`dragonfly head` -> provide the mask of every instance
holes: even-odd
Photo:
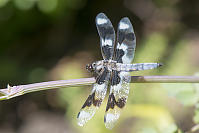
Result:
[[[86,67],[87,70],[92,73],[99,73],[103,67],[103,61],[96,61],[90,64],[87,64]]]
[[[97,69],[100,64],[100,63],[101,62],[97,61],[90,64],[88,64],[87,63],[86,68],[89,72],[93,72],[97,71]]]
[[[88,72],[93,72],[94,71],[93,64],[87,64],[86,66],[86,70],[90,71]]]

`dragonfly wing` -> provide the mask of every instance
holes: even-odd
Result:
[[[93,88],[91,94],[90,94],[85,102],[82,107],[79,113],[78,114],[77,118],[78,122],[78,125],[82,126],[91,119],[94,115],[96,111],[100,106],[106,94],[108,83],[110,76],[109,70],[105,69],[103,70],[102,70],[100,74],[96,79],[96,83],[94,85],[93,83]]]
[[[103,58],[104,59],[108,59],[106,60],[112,59],[114,50],[115,38],[115,32],[111,22],[108,18],[104,13],[99,13],[96,17],[96,25],[98,32],[98,33],[100,37],[100,42],[101,50]]]
[[[104,118],[105,126],[110,129],[113,128],[116,122],[119,118],[121,109],[125,106],[128,97],[129,91],[130,73],[121,71],[112,70],[111,81],[111,85],[110,92],[107,105],[106,108],[105,116]],[[131,63],[134,57],[134,55],[136,44],[136,38],[134,32],[133,27],[130,21],[127,17],[121,19],[118,26],[117,37],[117,46],[115,51],[114,60],[118,62],[118,63],[122,63],[126,64]]]
[[[115,57],[114,60],[115,60],[119,63],[123,63],[127,64],[131,63],[134,57],[135,50],[136,46],[136,39],[132,24],[131,24],[130,20],[126,17],[125,17],[121,19],[118,26],[117,37],[117,45],[115,53]]]
[[[111,85],[110,92],[106,108],[105,117],[104,115],[104,120],[106,128],[111,129],[113,128],[117,120],[118,119],[119,119],[121,109],[124,107],[127,101],[128,96],[129,92],[130,72],[121,72],[113,70],[112,73]]]

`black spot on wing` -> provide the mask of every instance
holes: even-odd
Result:
[[[113,40],[113,36],[115,33],[114,34],[114,30],[112,26],[113,25],[108,24],[110,25],[106,24],[102,24],[104,25],[97,25],[98,31],[101,38],[105,40],[105,39],[109,39]]]
[[[124,46],[125,44],[128,48],[127,50],[133,49],[131,48],[130,48],[132,44],[130,44],[134,42],[132,41],[136,38],[135,37],[134,33],[126,33],[120,30],[119,32],[118,30],[118,36],[119,34],[118,39],[118,43],[120,43],[116,45],[121,45],[123,43]],[[115,57],[114,61],[115,60],[119,63],[123,63],[122,58],[124,55],[124,50],[122,49],[116,49],[115,53]],[[132,55],[130,53],[130,59]],[[133,50],[132,53],[133,55]]]
[[[134,41],[135,39],[135,34],[133,33],[129,33],[125,34],[125,39],[128,41]]]
[[[90,107],[93,102],[93,95],[89,95],[87,99],[83,105],[82,108],[83,108],[87,107],[85,106]]]
[[[121,44],[125,41],[131,41],[135,40],[135,33],[134,35],[133,31],[129,30],[131,31],[127,31],[130,29],[118,29],[117,36],[117,40],[119,44]]]
[[[113,109],[115,105],[115,102],[116,104],[115,98],[112,92],[109,96],[106,108],[106,113],[110,108]]]
[[[80,112],[79,112],[77,116],[77,118],[79,118]]]
[[[118,38],[117,39],[119,40],[117,40],[119,44],[121,44],[125,38],[125,33],[124,32],[126,31],[122,30],[118,30],[117,36]]]
[[[100,100],[95,100],[93,101],[93,105],[99,107],[101,105],[102,101],[102,99],[98,99]]]
[[[116,49],[115,54],[115,59],[113,59],[119,63],[123,63],[122,58],[124,55],[124,50],[120,49]]]
[[[101,38],[105,40],[105,39],[109,39],[114,40],[115,34],[115,32],[111,22],[108,18],[104,13],[99,13],[96,17],[96,26],[98,30],[98,32]],[[102,23],[100,23],[99,25],[98,20],[101,20],[99,19],[106,20],[106,22]]]
[[[100,26],[98,27],[98,31],[101,38],[100,41],[101,39],[101,46],[103,57],[103,58],[107,59],[111,59],[113,55],[114,49],[113,47],[115,39],[114,38],[115,35],[114,30],[113,28],[108,26],[104,25],[104,27]],[[112,40],[112,44],[108,44],[104,43],[107,41],[106,40]]]
[[[116,50],[115,57],[114,61],[115,60],[120,63],[130,63],[132,60],[134,56],[134,54],[136,43],[136,38],[134,32],[133,27],[130,21],[127,17],[123,18],[122,18],[119,23],[118,27],[117,36],[117,40],[118,44],[117,42],[118,47],[117,45],[118,50]],[[125,54],[126,54],[126,56],[130,59],[128,60],[122,60],[122,58]],[[124,49],[127,51],[122,51],[122,47],[119,46],[123,45],[121,46],[127,46],[127,49]],[[124,26],[124,27],[120,25],[127,25],[126,26],[126,27]],[[124,52],[124,54],[120,54],[122,53]]]
[[[106,123],[106,116],[104,116],[104,123]],[[78,115],[79,115],[79,114],[78,113]]]
[[[124,107],[126,102],[126,98],[123,97],[118,99],[118,100],[117,102],[113,93],[112,92],[109,96],[108,101],[106,108],[106,113],[110,108],[113,109],[114,109],[115,105],[120,108],[123,108]]]
[[[107,59],[110,59],[113,53],[113,47],[109,47],[109,45],[104,45],[103,47],[102,45],[102,50],[104,54],[105,54]]]
[[[104,68],[103,72],[96,78],[96,83],[100,85],[104,83],[107,79],[109,73],[108,69]]]
[[[102,99],[95,99],[95,92],[91,94],[91,96],[90,94],[82,107],[82,109],[86,107],[90,107],[93,103],[94,106],[98,106],[99,107],[101,105]]]
[[[119,71],[113,70],[112,69],[112,73],[111,84],[112,86],[116,85],[120,83]]]
[[[126,102],[126,98],[122,97],[123,98],[119,98],[117,102],[116,101],[116,105],[120,108],[123,108],[124,107]]]
[[[98,33],[100,37],[100,43],[102,51],[103,58],[106,59],[112,59],[113,54],[114,50],[115,37],[115,32],[111,22],[108,18],[104,13],[99,13],[96,18],[96,25],[98,32]],[[105,42],[107,41],[105,40],[112,40],[111,44],[107,44],[103,42]],[[101,23],[100,24],[100,20],[105,21]]]

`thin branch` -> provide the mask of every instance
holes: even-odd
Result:
[[[37,83],[25,85],[12,86],[8,85],[7,88],[3,89],[0,89],[0,94],[2,94],[2,96],[0,96],[0,100],[5,100],[22,95],[28,93],[43,90],[53,89],[58,88],[63,88],[73,86],[75,86],[90,85],[95,82],[95,79],[93,78],[84,78],[80,79],[64,80],[53,81]],[[199,83],[199,77],[197,76],[131,76],[131,83]]]
[[[199,76],[131,76],[131,82],[134,83],[199,83]]]

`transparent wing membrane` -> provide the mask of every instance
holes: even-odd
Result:
[[[113,128],[116,122],[119,118],[121,109],[124,107],[127,101],[129,92],[130,72],[121,72],[113,71],[112,75],[111,84],[110,92],[106,108],[105,117],[104,115],[104,120],[106,128],[111,129]]]
[[[117,37],[117,45],[115,53],[115,57],[114,60],[115,60],[119,63],[123,63],[127,64],[131,63],[134,57],[135,50],[136,46],[136,38],[134,32],[133,27],[130,21],[127,17],[121,19],[118,26]]]
[[[96,18],[96,28],[97,26],[98,33],[100,37],[100,43],[103,59],[108,59],[106,60],[112,59],[114,50],[115,36],[115,32],[111,22],[108,18],[104,13],[99,13]]]
[[[97,83],[93,84],[93,88],[90,95],[89,95],[87,99],[83,105],[79,113],[78,114],[77,118],[78,122],[78,125],[82,126],[91,119],[94,115],[96,111],[100,106],[102,102],[103,101],[106,94],[108,83],[110,76],[109,72],[108,74],[106,69],[101,72],[101,74],[96,78],[96,82]]]
[[[111,83],[110,93],[109,96],[105,114],[104,118],[105,126],[110,129],[114,126],[116,122],[119,118],[121,109],[124,107],[127,101],[128,96],[129,92],[129,86],[130,76],[129,72],[122,71],[112,70]],[[136,44],[136,40],[134,32],[132,25],[130,21],[127,17],[121,19],[118,26],[117,37],[117,44],[115,52],[114,59],[118,63],[122,63],[127,64],[131,63],[134,57],[134,55]]]

